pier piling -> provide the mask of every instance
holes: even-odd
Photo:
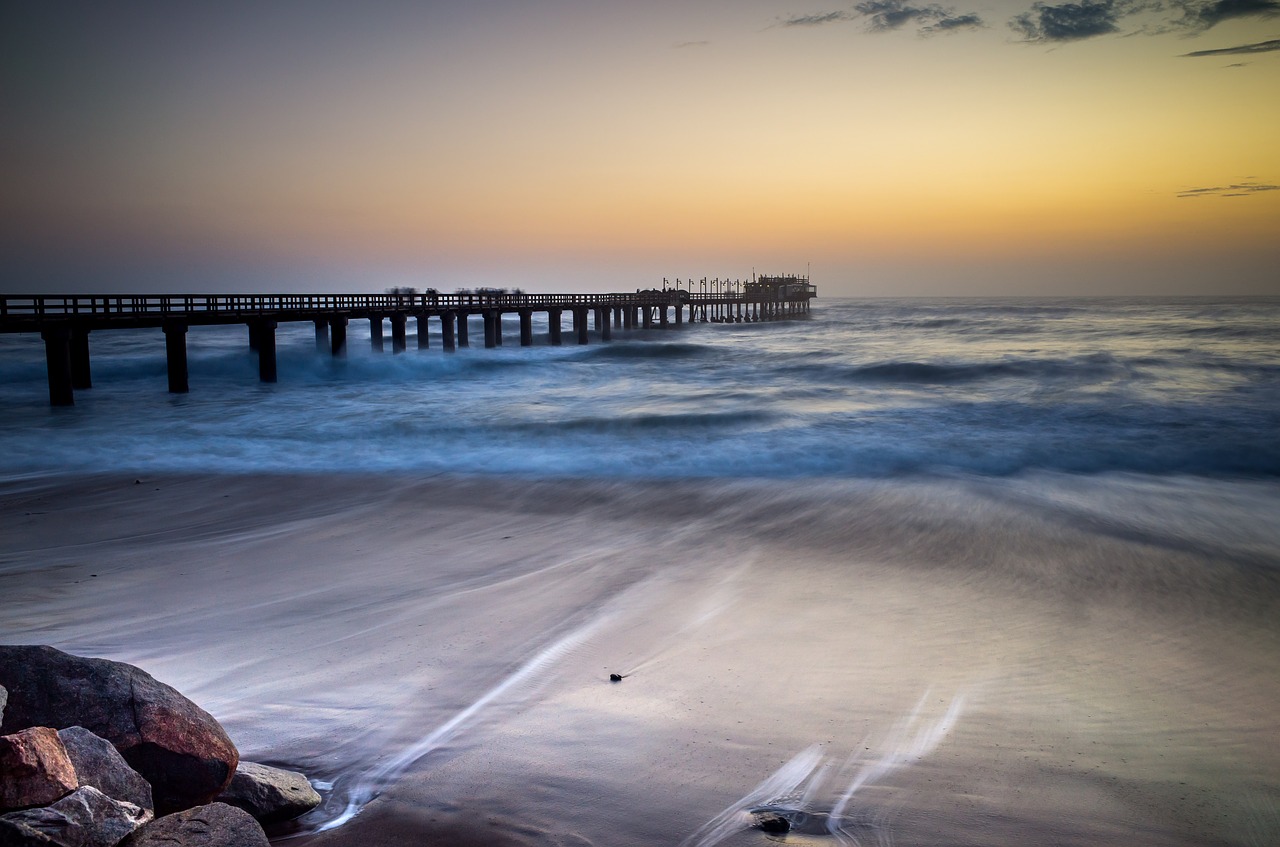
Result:
[[[76,390],[88,389],[92,387],[90,364],[89,339],[88,338],[90,330],[86,328],[73,326],[71,330],[70,341],[70,360],[72,388]]]
[[[562,310],[557,308],[548,309],[548,320],[550,343],[554,346],[562,346]]]
[[[45,345],[50,402],[54,406],[69,406],[74,404],[72,376],[70,342],[70,329],[65,326],[53,326],[45,329],[40,333]]]
[[[318,353],[324,353],[329,351],[329,325],[327,321],[322,319],[313,320],[314,328],[315,348]]]
[[[532,310],[526,309],[522,309],[518,311],[520,324],[520,342],[521,346],[531,346],[533,342],[532,323]]]
[[[258,343],[259,380],[264,383],[275,383],[277,379],[276,338],[275,332],[276,321],[264,320],[255,321],[255,332]]]
[[[486,349],[491,349],[497,346],[497,342],[496,338],[497,332],[495,325],[497,321],[497,314],[492,310],[485,310],[482,314],[484,333],[484,345]]]
[[[188,327],[185,322],[176,320],[166,320],[162,326],[166,341],[168,387],[169,393],[189,393],[187,356],[185,340]],[[256,341],[252,324],[250,330],[250,337]]]
[[[423,312],[416,315],[417,341],[417,349],[422,350],[429,349],[429,313]]]
[[[384,351],[383,334],[383,316],[379,315],[374,315],[369,317],[371,346],[373,351],[380,352]]]
[[[344,317],[335,317],[328,320],[329,325],[331,342],[331,356],[336,357],[346,356],[346,330],[348,319]]]
[[[455,336],[456,314],[452,311],[446,311],[441,315],[442,325],[442,345],[444,350],[448,352],[453,352],[456,348]]]
[[[407,346],[406,341],[406,327],[407,317],[403,314],[394,314],[390,316],[392,332],[392,348],[393,354],[399,354],[405,352]]]

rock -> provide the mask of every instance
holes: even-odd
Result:
[[[322,799],[303,774],[250,762],[241,761],[227,788],[217,800],[245,810],[263,824],[277,823],[293,819],[318,806]]]
[[[0,815],[0,846],[15,847],[54,845],[61,847],[112,847],[153,818],[150,812],[130,803],[113,800],[91,786],[84,786],[48,806]]]
[[[611,682],[619,682],[623,679],[622,675],[616,673],[612,673],[608,676]]]
[[[755,825],[764,832],[774,834],[780,834],[789,832],[791,828],[791,821],[784,816],[774,812],[754,812]]]
[[[47,646],[0,646],[0,684],[8,688],[9,698],[0,732],[11,732],[31,726],[50,726],[60,729],[78,725],[111,742],[129,764],[150,783],[157,813],[163,814],[205,803],[217,796],[228,783],[238,762],[238,751],[214,718],[176,691],[132,665],[107,660],[76,657]]]
[[[145,810],[154,810],[151,786],[138,772],[131,768],[121,755],[110,742],[79,726],[72,726],[58,732],[79,779],[79,785],[95,787],[110,798],[131,803]]]
[[[47,727],[34,727],[0,737],[0,811],[47,805],[75,790],[79,785],[77,774],[65,748],[56,731]]]
[[[120,847],[218,847],[268,847],[268,840],[260,824],[247,812],[220,802],[215,802],[156,819],[127,838]]]
[[[7,699],[7,690],[2,686],[0,686],[0,723],[2,723],[4,711]]]

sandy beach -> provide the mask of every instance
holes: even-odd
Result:
[[[795,818],[788,844],[1271,844],[1280,824],[1280,754],[1273,744],[1280,675],[1275,548],[1262,514],[1277,502],[1273,484],[1195,482],[1195,498],[1176,481],[1112,480],[1105,487],[1076,480],[752,483],[622,483],[344,475],[101,475],[16,478],[0,485],[6,527],[0,552],[1,638],[131,662],[180,689],[223,722],[245,758],[300,768],[320,786],[326,804],[278,837],[312,845],[473,844],[551,845],[762,844],[772,837],[752,827],[751,808],[781,807]]]

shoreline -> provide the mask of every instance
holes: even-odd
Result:
[[[1132,844],[1242,843],[1280,787],[1280,757],[1267,751],[1267,705],[1280,696],[1278,546],[1257,520],[1280,499],[1276,484],[1122,478],[613,482],[371,474],[103,474],[0,480],[0,509],[15,521],[0,546],[1,637],[133,662],[218,716],[248,759],[293,767],[371,802],[343,827],[297,839],[298,844],[678,844],[815,742],[834,771],[808,774],[816,814],[830,815],[848,783],[835,778],[847,756],[877,757],[884,774],[854,794],[846,822],[867,841],[885,827],[902,843],[1018,843],[1031,838],[1097,844],[1140,824]],[[915,758],[900,755],[925,728],[937,729],[935,745]],[[762,836],[737,822],[724,835],[726,845],[757,843]]]

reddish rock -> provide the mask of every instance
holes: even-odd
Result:
[[[49,727],[33,727],[8,735],[0,736],[0,810],[18,809],[52,803],[78,787],[77,773],[57,732]]]
[[[76,657],[47,646],[0,646],[0,684],[8,689],[8,701],[0,732],[11,732],[31,726],[47,726],[63,729],[78,725],[111,742],[129,764],[150,783],[158,815],[206,803],[222,792],[238,764],[238,752],[216,720],[181,694],[132,665],[108,660]]]
[[[151,812],[129,803],[113,800],[91,786],[84,786],[51,805],[0,816],[0,844],[4,847],[112,847],[152,818]]]
[[[159,818],[135,832],[121,843],[120,847],[173,847],[178,844],[184,847],[270,847],[263,828],[253,817],[243,810],[218,802]]]

